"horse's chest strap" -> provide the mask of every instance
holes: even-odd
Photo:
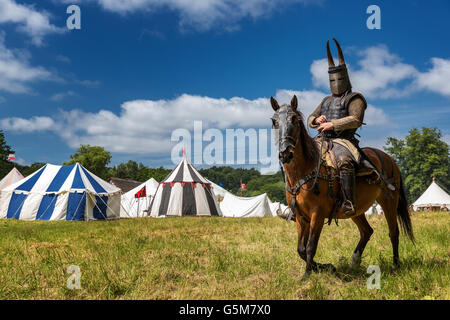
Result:
[[[312,170],[314,171],[312,172],[303,178],[300,179],[292,189],[286,182],[285,189],[292,195],[292,199],[290,204],[290,208],[291,210],[287,218],[287,223],[291,220],[293,215],[295,211],[296,206],[297,206],[296,197],[302,186],[305,184],[314,177],[316,170]],[[306,222],[310,222],[306,218],[302,213],[299,207],[297,207],[299,214],[302,219],[306,220]]]
[[[314,189],[314,192],[317,196],[319,193],[319,191],[317,179],[318,178],[328,181],[329,188],[329,192],[328,194],[330,198],[334,198],[333,189],[333,180],[338,176],[333,176],[327,167],[327,174],[319,173],[320,163],[319,166],[312,171],[311,173],[300,179],[298,181],[292,188],[289,186],[285,178],[285,188],[292,196],[290,207],[291,211],[287,219],[287,223],[291,220],[293,215],[295,211],[296,205],[300,216],[300,217],[309,223],[309,221],[302,213],[299,207],[297,206],[296,197],[303,185],[307,183],[310,180],[314,179],[313,184],[308,190]]]

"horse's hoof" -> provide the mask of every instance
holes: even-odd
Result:
[[[304,273],[301,279],[302,282],[307,281],[309,278],[311,274],[310,270],[308,273],[308,271]]]
[[[356,269],[360,267],[361,263],[361,256],[353,254],[352,257],[352,263],[351,265],[352,269]]]
[[[400,263],[396,262],[398,263],[393,263],[391,266],[391,271],[398,271],[396,270],[400,269]]]
[[[335,273],[337,269],[331,264],[317,264],[317,267],[319,271],[328,271],[334,273]]]

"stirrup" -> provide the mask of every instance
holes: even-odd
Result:
[[[356,213],[356,211],[353,204],[350,200],[345,200],[341,207],[343,210],[343,214],[348,217],[351,217],[355,215]],[[344,210],[349,203],[351,208],[350,210],[344,211]]]

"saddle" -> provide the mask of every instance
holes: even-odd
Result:
[[[324,138],[322,148],[321,145],[322,141],[316,141],[320,150],[322,151],[321,156],[323,161],[325,165],[335,170],[336,173],[339,173],[339,168],[338,168],[335,154],[332,148],[333,143],[332,140],[325,140]],[[359,163],[356,163],[355,170],[356,176],[369,176],[373,174],[378,175],[376,168],[366,159],[366,157],[361,156]]]

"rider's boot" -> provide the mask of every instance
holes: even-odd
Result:
[[[343,213],[348,217],[352,217],[356,212],[355,207],[355,171],[352,167],[352,169],[341,168],[340,175],[340,179],[342,191],[343,191],[344,199],[342,206]]]

